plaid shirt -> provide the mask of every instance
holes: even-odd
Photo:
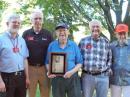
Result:
[[[110,69],[112,57],[112,55],[109,42],[106,38],[100,36],[98,40],[97,41],[93,40],[94,39],[90,36],[85,38],[84,38],[80,41],[79,46],[80,47],[83,58],[83,70],[93,72],[102,72],[108,69]]]

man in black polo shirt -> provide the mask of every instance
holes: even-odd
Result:
[[[37,84],[39,84],[40,92],[41,97],[49,97],[49,81],[46,75],[45,61],[47,49],[50,42],[53,40],[52,37],[48,31],[42,28],[43,18],[43,14],[41,10],[34,10],[32,13],[31,18],[32,28],[27,30],[23,33],[23,37],[25,40],[27,44],[27,46],[29,50],[29,55],[28,59],[29,65],[29,74],[30,80],[29,93],[29,97],[35,97],[36,93]]]

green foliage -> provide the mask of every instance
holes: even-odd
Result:
[[[8,5],[8,3],[2,0],[0,2],[0,11],[5,9]]]
[[[0,22],[2,18],[1,15],[2,17],[2,14],[7,7],[8,5],[8,3],[2,0],[0,2]]]
[[[44,17],[44,22],[43,26],[52,32],[54,32],[54,29],[56,25],[60,22],[66,22],[70,27],[70,29],[71,33],[79,30],[78,27],[80,26],[84,26],[86,30],[85,32],[87,35],[89,31],[88,24],[92,19],[97,19],[101,21],[103,25],[103,29],[107,29],[110,33],[113,40],[113,34],[114,28],[116,24],[117,23],[124,22],[130,26],[130,24],[128,20],[130,20],[129,12],[130,6],[130,1],[128,0],[126,0],[128,3],[128,7],[126,13],[125,18],[122,22],[122,12],[123,12],[122,8],[124,1],[124,0],[14,0],[20,5],[20,9],[16,8],[14,10],[24,16],[24,20],[23,22],[24,26],[29,25],[30,25],[30,21],[29,16],[30,18],[30,13],[34,8],[38,7],[42,9],[43,9]],[[9,7],[8,3],[3,1],[0,1],[0,14],[7,8],[5,7]],[[112,19],[113,18],[110,11],[111,11],[112,9],[115,14],[116,18],[116,23],[114,23]]]

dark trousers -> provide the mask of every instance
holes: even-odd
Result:
[[[6,93],[2,92],[0,92],[0,97],[6,97]]]
[[[70,78],[68,78],[66,79],[62,77],[57,77],[52,79],[52,91],[53,97],[66,97],[67,94],[67,97],[82,97],[81,94],[81,89],[80,80],[77,74],[75,74]]]
[[[24,71],[22,71],[22,72],[17,74],[13,73],[1,73],[1,75],[6,87],[6,92],[4,93],[0,93],[0,97],[26,97],[26,84]]]

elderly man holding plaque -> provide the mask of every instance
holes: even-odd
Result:
[[[48,48],[48,52],[46,62],[48,70],[48,74],[47,74],[49,78],[52,78],[52,83],[51,81],[52,87],[52,91],[53,97],[66,97],[67,94],[67,97],[81,97],[81,90],[80,79],[79,79],[77,71],[81,68],[82,64],[82,57],[79,49],[77,45],[72,41],[68,39],[69,32],[67,24],[61,23],[60,24],[56,26],[55,31],[56,29],[56,34],[58,39],[54,41],[50,44]],[[52,69],[56,68],[55,69],[55,70]],[[58,65],[60,66],[57,66]]]

